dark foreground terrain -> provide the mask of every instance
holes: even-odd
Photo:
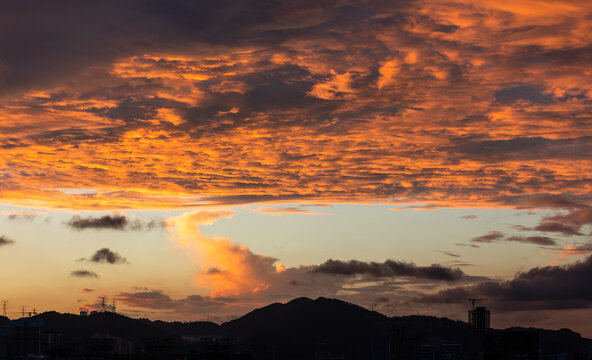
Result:
[[[592,340],[583,338],[579,334],[567,329],[555,331],[530,328],[513,328],[502,330],[478,330],[464,322],[425,316],[389,317],[340,300],[323,298],[315,299],[299,298],[284,304],[273,304],[253,311],[240,318],[220,325],[210,322],[169,322],[134,319],[118,314],[107,312],[83,316],[50,312],[13,321],[0,317],[0,359],[25,358],[78,359],[393,359],[399,360],[532,359],[567,360],[592,359]]]

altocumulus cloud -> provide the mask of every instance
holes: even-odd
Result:
[[[356,201],[403,199],[410,203],[429,203],[439,207],[504,203],[505,194],[556,194],[587,196],[592,142],[586,122],[592,86],[587,74],[592,41],[585,35],[592,9],[588,2],[526,1],[519,8],[500,1],[480,1],[469,7],[466,0],[340,1],[228,1],[214,2],[107,0],[99,2],[37,2],[33,13],[29,6],[14,2],[2,9],[8,20],[0,24],[0,45],[5,52],[0,63],[0,151],[10,165],[0,186],[0,197],[17,202],[38,201],[52,207],[80,209],[163,208],[285,200]],[[65,193],[56,189],[80,187],[78,179],[85,179],[85,187],[100,189],[93,193]],[[578,235],[577,223],[571,230],[548,223],[541,230]],[[49,21],[77,31],[70,34],[43,25]],[[45,38],[60,39],[60,46],[46,46]],[[40,145],[48,147],[48,152],[30,151]],[[115,160],[113,149],[128,154]],[[277,181],[280,173],[296,181]]]

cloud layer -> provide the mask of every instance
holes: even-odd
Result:
[[[507,1],[423,0],[344,2],[330,0],[322,2],[284,0],[231,2],[142,1],[46,4],[39,1],[35,7],[13,4],[5,8],[6,19],[0,27],[0,45],[6,54],[0,62],[0,198],[14,203],[83,209],[166,208],[193,205],[293,201],[404,201],[445,206],[476,205],[496,206],[518,195],[565,194],[589,198],[592,140],[590,105],[592,93],[590,37],[592,5],[581,1],[523,1],[519,7]],[[539,229],[577,235],[579,221],[562,228],[552,219]],[[46,23],[63,25],[51,29]]]

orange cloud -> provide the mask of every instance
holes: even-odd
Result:
[[[266,278],[277,271],[273,264],[278,260],[267,256],[252,253],[246,246],[234,244],[227,238],[218,238],[205,236],[199,230],[199,226],[208,225],[219,219],[232,216],[232,212],[224,210],[218,211],[199,211],[188,213],[169,219],[168,224],[175,240],[181,248],[185,249],[192,260],[199,264],[202,269],[202,273],[196,275],[197,285],[206,288],[213,288],[211,297],[228,297],[253,294],[266,289],[270,286]],[[286,271],[279,263],[277,272]]]

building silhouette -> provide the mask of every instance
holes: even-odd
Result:
[[[486,333],[483,337],[483,360],[505,360],[509,359],[524,360],[539,360],[539,336],[535,331],[525,330],[519,330],[505,331],[493,330]]]
[[[487,308],[483,307],[477,307],[468,311],[468,321],[471,326],[478,330],[484,330],[490,328],[490,312]]]
[[[22,318],[11,321],[11,333],[12,353],[14,359],[24,359],[41,357],[41,329],[44,325],[42,320],[27,318]]]

